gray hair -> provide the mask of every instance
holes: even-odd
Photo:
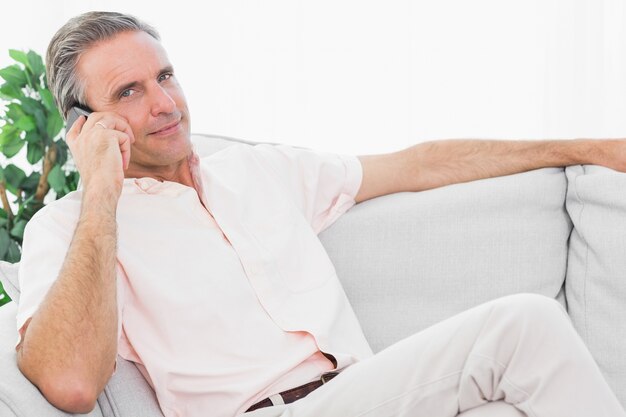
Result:
[[[99,12],[95,11],[82,14],[71,19],[56,32],[49,44],[46,56],[46,67],[48,84],[57,105],[65,120],[69,111],[74,106],[87,106],[84,80],[80,79],[76,70],[77,63],[81,55],[97,42],[109,39],[122,32],[131,31],[143,31],[157,40],[161,40],[158,32],[151,26],[130,15],[114,12]]]

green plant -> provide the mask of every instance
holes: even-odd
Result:
[[[58,198],[76,189],[79,177],[77,170],[66,167],[68,160],[68,147],[61,137],[64,123],[48,88],[44,65],[40,55],[32,51],[24,52],[10,49],[9,54],[16,64],[0,69],[0,77],[6,81],[0,87],[0,151],[6,159],[0,168],[0,259],[15,263],[20,260],[23,235],[25,226],[35,213],[44,206],[44,200],[52,189],[55,197]],[[32,167],[32,172],[28,174],[12,162],[20,157],[20,151],[26,147],[26,159]],[[9,301],[8,296],[1,297],[4,292],[0,284],[0,306]]]

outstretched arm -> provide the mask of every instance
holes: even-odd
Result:
[[[93,410],[97,398],[113,372],[117,350],[116,250],[116,209],[123,182],[122,166],[128,164],[132,132],[124,119],[112,114],[93,113],[88,120],[79,119],[68,133],[67,141],[76,162],[83,181],[83,192],[80,217],[72,241],[58,277],[35,313],[20,330],[22,338],[17,348],[17,358],[19,369],[42,393],[50,403],[63,410],[74,413],[85,413]],[[111,128],[94,127],[96,120],[105,120]]]
[[[584,164],[603,165],[619,171],[626,171],[626,140],[618,139],[595,140],[591,139],[578,139],[574,140],[443,140],[420,143],[404,150],[388,154],[359,156],[363,169],[363,181],[356,198],[356,203],[372,198],[397,192],[426,190],[452,184],[518,173],[540,168]]]

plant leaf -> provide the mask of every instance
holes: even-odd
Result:
[[[11,239],[8,232],[6,228],[0,228],[0,259],[4,260],[6,254],[8,250]]]
[[[43,88],[39,90],[40,95],[45,108],[50,112],[52,112],[57,111],[57,110],[53,96],[51,92],[46,88]]]
[[[21,184],[21,188],[26,191],[35,191],[38,185],[41,176],[41,172],[33,171],[27,178],[23,180]],[[23,204],[26,204],[36,196],[32,195],[25,200]]]
[[[5,255],[5,260],[11,263],[15,263],[20,261],[21,256],[19,247],[15,240],[10,240],[8,249]]]
[[[35,199],[35,195],[33,194],[24,201],[23,205],[24,209],[21,217],[27,220],[31,219],[34,214],[44,206],[43,202]]]
[[[26,177],[26,175],[23,170],[12,164],[11,164],[4,168],[4,172],[5,180],[7,184],[7,188],[10,186],[16,189],[20,188],[21,184]]]
[[[50,140],[54,139],[64,126],[64,121],[60,116],[58,112],[54,112],[49,115],[47,122],[46,131]]]
[[[8,125],[3,126],[0,132],[0,147],[6,144],[12,143],[19,139],[19,131],[12,125],[6,124]]]
[[[38,101],[29,97],[25,97],[19,101],[21,101],[21,106],[25,113],[32,115],[36,115],[37,111],[43,111],[44,108],[42,104]]]
[[[47,179],[48,183],[53,189],[57,193],[62,192],[65,184],[65,175],[60,165],[56,164],[50,171]]]
[[[25,206],[29,201],[29,199],[34,199],[34,192],[36,191],[41,175],[39,172],[33,171],[26,179],[21,182],[21,188],[27,193],[33,193],[33,195],[27,198],[23,203]]]
[[[30,68],[38,80],[42,76],[45,71],[45,67],[42,60],[41,56],[35,52],[29,49],[27,56],[30,66]]]
[[[41,83],[40,82],[40,77],[38,77],[32,73],[28,68],[25,72],[28,85],[33,89],[35,90],[39,88]]]
[[[7,154],[12,156],[20,150],[15,151],[15,147],[19,147],[19,143],[23,141],[20,136],[20,131],[13,125],[5,125],[0,133],[0,151],[6,156]]]
[[[27,221],[23,219],[21,219],[16,222],[10,232],[10,235],[20,240],[20,242],[23,238],[24,230],[27,223]]]
[[[17,154],[22,148],[26,142],[20,139],[16,140],[16,141],[2,145],[1,150],[5,157],[10,158],[11,158]]]
[[[43,109],[37,109],[34,114],[37,126],[38,132],[42,138],[44,144],[48,144],[49,140],[47,134],[47,119]]]
[[[0,88],[0,96],[6,100],[18,99],[22,99],[24,96],[20,88],[10,83],[6,82]]]
[[[31,69],[30,66],[27,56],[25,52],[19,50],[9,49],[9,56],[15,60],[16,61],[21,63],[25,65],[25,67]]]
[[[40,142],[28,142],[27,149],[27,159],[29,163],[34,165],[41,160],[44,155],[44,145]]]
[[[76,190],[77,188],[80,177],[78,171],[74,171],[69,173],[66,177],[66,184],[64,188],[62,193],[58,194],[57,195],[57,199],[58,199],[71,192]]]
[[[10,302],[12,300],[11,299],[6,292],[2,286],[2,284],[0,281],[0,307]]]
[[[61,139],[58,140],[54,142],[57,147],[57,152],[56,161],[60,166],[64,166],[67,161],[68,157],[68,149],[67,145],[65,141]]]
[[[36,122],[34,117],[29,115],[27,115],[22,117],[15,123],[15,127],[21,130],[28,132],[32,131],[36,129]]]
[[[33,130],[33,131],[26,132],[25,138],[24,139],[29,143],[42,143],[42,140],[41,136],[37,130]]]
[[[71,171],[67,178],[67,184],[70,191],[74,191],[77,189],[80,178],[80,175],[78,171]]]
[[[12,103],[7,106],[8,110],[6,113],[6,117],[11,120],[15,122],[22,117],[25,116],[25,113],[21,106],[17,103]]]
[[[4,78],[8,83],[20,88],[25,86],[27,82],[26,75],[23,69],[18,66],[20,65],[14,65],[0,69],[0,77]]]

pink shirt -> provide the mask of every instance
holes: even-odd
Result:
[[[361,181],[361,169],[357,158],[268,145],[235,145],[205,158],[190,157],[196,188],[150,178],[126,179],[117,212],[118,230],[118,307],[120,312],[118,354],[135,362],[155,390],[165,416],[205,416],[210,409],[212,416],[224,417],[242,413],[252,404],[272,394],[313,380],[334,367],[319,351],[330,353],[337,359],[339,369],[371,354],[332,267],[316,235],[352,206]],[[21,298],[18,313],[18,330],[35,311],[58,274],[78,219],[81,195],[80,190],[42,209],[27,226],[20,269]]]

